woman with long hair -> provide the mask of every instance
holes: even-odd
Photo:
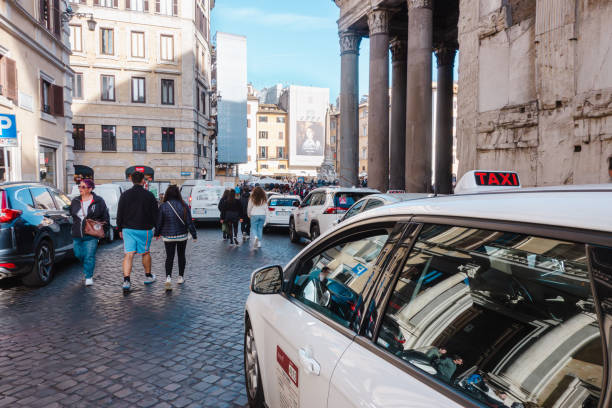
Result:
[[[220,220],[222,228],[223,236],[223,240],[229,239],[229,235],[227,231],[227,227],[228,226],[223,223],[224,215],[223,209],[224,205],[228,198],[231,193],[231,189],[226,189],[223,194],[218,204],[218,208],[220,212]]]
[[[185,203],[181,196],[178,186],[174,185],[169,185],[164,195],[163,202],[159,209],[155,232],[156,240],[161,236],[164,242],[166,253],[166,259],[165,263],[166,275],[165,290],[172,290],[171,279],[175,253],[178,253],[178,261],[179,271],[178,284],[184,283],[184,274],[186,266],[186,250],[188,235],[190,232],[195,242],[197,238],[197,234],[189,206]]]
[[[243,212],[242,205],[240,201],[240,188],[236,187],[234,192],[230,192],[227,198],[221,205],[221,209],[222,217],[221,222],[226,224],[227,232],[230,239],[230,245],[240,245],[237,239],[238,227],[239,223],[243,221]]]
[[[264,191],[261,187],[255,187],[250,197],[247,212],[251,220],[251,227],[254,235],[253,248],[261,248],[261,244],[263,236],[263,227],[266,219],[267,201],[266,195]]]

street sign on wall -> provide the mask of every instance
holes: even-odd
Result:
[[[0,114],[0,146],[17,146],[17,131],[15,115],[11,114]]]

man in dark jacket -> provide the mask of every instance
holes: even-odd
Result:
[[[123,268],[124,280],[123,287],[124,291],[129,291],[131,287],[130,277],[134,255],[141,254],[146,275],[144,283],[149,284],[155,282],[156,278],[151,272],[151,263],[150,248],[158,215],[158,204],[154,194],[144,189],[144,174],[140,172],[135,172],[130,176],[134,186],[122,194],[119,200],[117,214],[117,225],[120,236],[124,241],[124,254]]]
[[[250,219],[247,214],[247,210],[248,204],[250,197],[250,193],[247,186],[243,188],[240,201],[242,206],[243,212],[243,221],[241,224],[241,229],[243,238],[243,242],[249,239],[250,233]]]

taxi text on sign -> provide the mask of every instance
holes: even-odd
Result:
[[[17,131],[15,115],[9,114],[0,114],[0,146],[17,146]]]

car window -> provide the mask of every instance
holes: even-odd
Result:
[[[299,301],[331,318],[348,328],[363,304],[362,292],[373,273],[375,262],[388,237],[386,230],[378,230],[365,236],[342,242],[311,257],[302,263],[294,279],[290,294]]]
[[[314,193],[312,199],[310,203],[310,206],[318,206],[323,204],[323,202],[324,194],[320,193]]]
[[[590,288],[585,246],[581,244],[521,234],[439,225],[425,225],[407,257],[386,308],[376,342],[381,347],[417,368],[487,406],[498,407],[558,407],[571,400],[571,406],[595,407],[600,396],[603,376],[603,354],[599,329]]]
[[[269,202],[269,206],[285,206],[290,207],[294,206],[294,203],[299,203],[299,201],[295,199],[289,198],[271,198]]]
[[[30,194],[29,188],[20,188],[15,194],[15,198],[18,203],[12,203],[14,206],[18,208],[22,206],[28,206],[32,208],[34,208],[34,204],[31,193]]]
[[[182,196],[183,200],[188,201],[191,194],[191,192],[193,188],[192,186],[183,186],[180,191]]]
[[[344,217],[344,219],[347,219],[359,213],[362,208],[366,202],[368,200],[363,200],[365,201],[360,201],[356,203],[353,207],[351,207]]]
[[[38,209],[42,209],[53,210],[57,209],[49,192],[46,188],[42,187],[34,187],[30,189],[34,200],[35,208]]]
[[[64,194],[60,192],[55,190],[49,189],[50,193],[55,201],[56,207],[62,209],[63,209],[63,207],[71,204],[71,200]]]
[[[311,203],[313,199],[314,194],[309,194],[302,203],[302,206],[309,206]]]
[[[349,209],[353,204],[370,193],[346,192],[338,192],[334,194],[334,207],[344,209]]]
[[[364,208],[364,212],[365,211],[379,207],[383,205],[384,204],[382,200],[374,199],[370,199]]]

